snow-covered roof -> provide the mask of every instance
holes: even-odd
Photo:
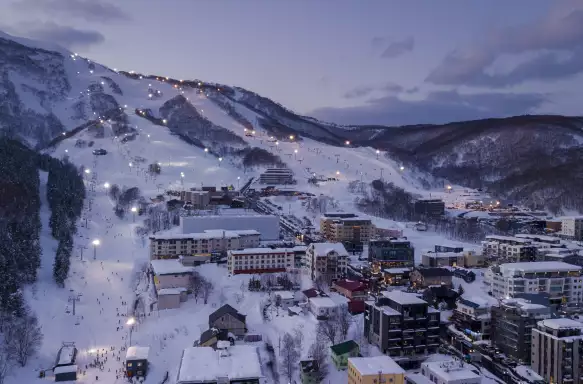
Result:
[[[519,365],[513,370],[517,373],[530,382],[540,381],[544,380],[544,378],[538,374],[528,366],[524,365]]]
[[[334,308],[338,306],[339,305],[335,301],[328,297],[315,297],[309,299],[310,302],[317,307],[322,308]]]
[[[406,374],[407,382],[407,383],[418,384],[433,384],[433,382],[428,378],[419,373],[412,373],[410,374]]]
[[[292,306],[288,307],[288,310],[294,313],[298,314],[302,313],[302,308],[298,306]]]
[[[378,375],[379,373],[386,374],[404,374],[405,372],[393,359],[385,355],[369,357],[352,357],[347,360],[359,371],[361,375]]]
[[[541,241],[559,241],[561,240],[557,237],[549,236],[545,235],[525,234],[516,234],[515,236],[519,238],[529,239],[536,240],[534,239],[538,239]]]
[[[282,300],[293,300],[295,297],[294,293],[290,291],[279,291],[275,293],[276,296],[280,296]]]
[[[531,243],[531,241],[527,239],[523,239],[515,237],[507,236],[492,235],[488,235],[487,237],[486,235],[486,241],[490,240],[497,241],[508,241],[520,243],[527,244]]]
[[[240,230],[231,230],[214,229],[210,230],[206,230],[201,233],[175,234],[167,234],[153,235],[149,237],[150,239],[157,240],[190,239],[195,240],[204,240],[226,238],[237,238],[242,236],[261,235],[258,231],[252,229]]]
[[[508,298],[510,299],[505,299],[501,300],[502,303],[506,305],[513,305],[520,308],[524,310],[546,309],[550,308],[546,306],[545,305],[533,303],[529,301],[522,298]]]
[[[382,295],[398,303],[403,305],[416,304],[426,304],[428,303],[420,298],[420,297],[413,293],[405,292],[398,290],[391,291],[386,291],[382,292]]]
[[[339,254],[337,255],[344,256],[348,256],[348,253],[342,243],[313,243],[309,246],[313,246],[314,252],[317,256],[325,256],[334,251]]]
[[[409,272],[411,271],[411,268],[386,268],[388,269],[383,269],[383,273],[384,272],[391,274],[399,274]]]
[[[126,356],[126,361],[137,360],[146,360],[148,359],[150,347],[131,346],[127,349]]]
[[[446,382],[460,382],[464,380],[474,380],[481,377],[471,370],[472,366],[464,364],[460,359],[455,361],[437,362],[422,363],[422,366],[424,366],[434,374]]]
[[[583,328],[583,323],[572,319],[564,318],[558,318],[556,319],[550,319],[539,321],[538,324],[555,330],[562,329],[579,328]]]
[[[66,365],[70,364],[75,361],[74,360],[76,351],[74,346],[64,346],[60,349],[59,356],[59,357],[57,365]]]
[[[179,260],[175,259],[161,259],[159,260],[153,260],[150,262],[154,272],[157,275],[180,274],[192,273],[194,271],[194,267],[188,267],[181,264]]]
[[[178,295],[188,290],[185,288],[162,288],[164,289],[159,289],[157,292],[158,295]]]
[[[55,375],[59,374],[68,373],[77,372],[78,368],[78,366],[76,365],[65,365],[63,366],[59,366],[54,368],[53,372]]]
[[[247,248],[242,250],[232,250],[228,252],[234,256],[242,255],[261,254],[282,254],[286,253],[293,254],[293,248],[274,248],[276,249],[268,248]]]
[[[458,258],[459,257],[463,257],[463,252],[436,252],[430,251],[425,253],[422,255],[431,258],[449,258],[454,257]]]
[[[504,272],[536,272],[573,271],[577,271],[582,269],[582,267],[570,264],[564,262],[554,261],[539,261],[537,262],[528,262],[508,263],[500,265],[501,272],[504,274]]]
[[[177,384],[200,382],[215,381],[220,377],[228,377],[229,380],[237,380],[258,378],[262,377],[260,362],[256,347],[244,345],[234,345],[225,350],[215,350],[210,347],[189,347],[184,350],[181,361],[177,378]]]

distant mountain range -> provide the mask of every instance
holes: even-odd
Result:
[[[475,188],[484,188],[496,196],[556,210],[562,208],[583,210],[583,118],[559,116],[522,116],[451,123],[442,125],[421,125],[394,127],[378,126],[342,126],[299,115],[269,99],[242,88],[206,82],[197,79],[185,81],[164,78],[167,83],[197,88],[234,120],[250,129],[260,126],[277,138],[289,136],[308,137],[321,142],[324,146],[345,146],[348,140],[351,146],[373,147],[384,151],[392,158],[417,171],[428,187],[452,183]],[[268,163],[281,163],[276,154],[260,153],[218,122],[209,120],[188,103],[184,97],[157,94],[153,81],[160,77],[112,70],[53,45],[17,38],[0,33],[0,133],[19,139],[32,147],[43,148],[64,133],[68,135],[104,117],[112,119],[120,133],[133,131],[126,123],[123,101],[139,90],[150,88],[153,98],[160,98],[161,106],[158,110],[144,111],[154,121],[168,120],[168,129],[196,145],[208,147],[218,153],[228,152],[242,156],[243,160],[262,158]],[[74,64],[78,59],[87,63],[87,71],[97,68],[108,72],[98,79],[78,76],[79,70]]]

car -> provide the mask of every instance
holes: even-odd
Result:
[[[106,155],[107,153],[108,152],[104,149],[96,149],[92,151],[94,155]]]

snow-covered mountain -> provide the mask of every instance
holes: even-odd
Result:
[[[371,181],[379,177],[382,169],[385,177],[393,175],[395,184],[414,190],[449,183],[489,189],[495,194],[536,204],[583,208],[583,198],[576,195],[583,171],[578,161],[583,134],[583,119],[558,116],[530,116],[455,123],[437,126],[430,125],[399,127],[367,126],[342,126],[299,115],[271,100],[245,89],[193,79],[183,80],[155,75],[150,76],[111,69],[55,46],[0,34],[0,131],[40,149],[87,129],[99,137],[110,131],[115,135],[139,133],[140,122],[157,125],[186,141],[237,166],[246,168],[286,163],[302,176],[316,173],[330,177],[338,173],[352,179]],[[401,165],[414,172],[399,173]]]

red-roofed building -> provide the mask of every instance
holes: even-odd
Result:
[[[368,291],[369,289],[368,284],[357,280],[341,279],[343,280],[338,280],[333,283],[332,288],[334,290],[347,298],[352,301],[361,301],[365,300],[368,296]]]
[[[353,315],[359,314],[365,312],[365,301],[361,300],[353,300],[349,302],[348,303],[348,311]]]

